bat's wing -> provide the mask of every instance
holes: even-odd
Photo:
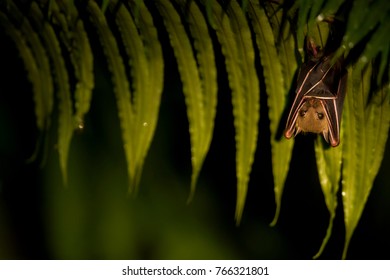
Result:
[[[291,108],[289,114],[286,125],[286,128],[284,133],[285,137],[289,139],[296,134],[296,130],[295,125],[298,114],[298,112],[302,105],[304,103],[308,93],[315,84],[321,80],[321,76],[316,73],[319,65],[320,65],[321,61],[316,62],[311,60],[302,65],[299,72],[298,76],[296,94]]]
[[[328,135],[324,134],[325,140],[330,143],[331,146],[334,147],[338,145],[340,141],[340,127],[342,111],[346,90],[347,71],[343,70],[339,73],[339,77],[337,77],[338,83],[334,83],[337,85],[336,98],[329,99],[323,98],[322,101],[329,128]]]
[[[345,94],[347,73],[342,66],[342,61],[340,60],[333,65],[330,64],[330,57],[325,57],[318,61],[309,61],[302,65],[298,78],[298,84],[295,98],[290,111],[286,124],[285,137],[290,138],[298,132],[295,126],[300,108],[307,98],[315,98],[320,99],[325,112],[329,128],[329,131],[323,134],[325,138],[332,146],[336,146],[339,144],[340,134],[339,136],[340,127],[341,113]]]

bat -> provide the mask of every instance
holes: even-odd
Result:
[[[305,133],[309,132],[313,133],[322,134],[325,140],[333,147],[339,146],[340,140],[340,124],[343,105],[346,89],[347,73],[342,56],[332,64],[332,54],[327,55],[323,55],[311,40],[308,45],[308,49],[310,58],[300,68],[297,81],[296,95],[289,113],[284,134],[287,140],[301,132]]]

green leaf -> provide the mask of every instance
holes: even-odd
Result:
[[[128,57],[131,71],[133,93],[131,106],[134,116],[134,120],[131,125],[133,142],[132,146],[135,164],[135,176],[133,184],[136,188],[138,187],[143,165],[154,133],[157,122],[163,84],[163,60],[161,47],[157,37],[157,32],[154,27],[151,17],[145,5],[134,3],[133,12],[138,14],[138,21],[141,23],[139,28],[145,32],[139,34],[135,23],[127,8],[123,5],[116,6],[117,1],[111,1],[110,10],[115,13],[115,19]],[[152,48],[152,59],[146,55],[148,52],[141,37],[146,35],[145,39],[147,44],[153,44]]]
[[[288,20],[283,20],[283,10],[271,3],[265,7],[269,21],[271,25],[274,36],[274,40],[277,48],[279,60],[280,60],[283,76],[284,87],[286,91],[286,95],[295,82],[293,79],[298,66],[297,62],[295,45],[295,41],[293,36],[291,33],[291,26]]]
[[[130,102],[130,91],[128,79],[126,75],[123,61],[119,51],[117,43],[112,33],[102,12],[94,1],[88,1],[87,9],[91,20],[96,29],[107,60],[109,69],[112,75],[111,76],[117,103],[119,118],[122,132],[122,136],[127,164],[127,168],[129,179],[129,192],[134,189],[133,183],[136,176],[136,169],[135,156],[133,147],[132,123],[134,122],[134,118]]]
[[[214,29],[216,28],[213,18],[212,14],[214,13],[212,12],[213,8],[212,6],[213,6],[215,1],[211,0],[205,0],[203,4],[206,6],[206,12],[208,21],[211,27]]]
[[[240,7],[236,1],[230,1],[228,6],[226,15],[219,4],[215,2],[212,7],[213,19],[218,40],[221,45],[228,75],[229,85],[232,92],[232,98],[234,122],[236,133],[236,165],[237,187],[237,200],[235,219],[238,225],[241,219],[245,203],[249,179],[257,143],[259,112],[259,83],[254,63],[255,56],[249,27],[244,14]],[[205,0],[201,2],[205,5]]]
[[[153,19],[150,13],[142,1],[138,0],[130,2],[131,9],[135,23],[139,31],[141,39],[143,40],[143,47],[148,66],[149,77],[153,77],[153,81],[148,81],[148,87],[144,88],[148,95],[143,97],[143,104],[147,105],[146,116],[139,116],[143,126],[144,136],[145,141],[139,145],[144,145],[143,152],[139,160],[140,166],[138,174],[141,175],[142,166],[153,137],[157,124],[162,91],[163,91],[164,66],[163,55],[161,45],[158,37],[157,30],[153,22]]]
[[[282,194],[290,163],[293,145],[294,141],[290,141],[282,137],[278,136],[278,131],[281,124],[281,118],[287,102],[287,95],[289,91],[291,80],[296,67],[296,62],[286,55],[291,49],[287,42],[282,39],[281,44],[282,55],[279,55],[277,49],[273,31],[264,10],[254,1],[250,1],[248,10],[256,37],[257,44],[260,54],[261,62],[263,69],[264,77],[268,99],[271,138],[270,136],[272,152],[272,161],[276,210],[275,216],[271,224],[272,225],[276,224],[280,211]],[[286,69],[286,78],[290,83],[286,86],[282,69],[281,59],[283,59],[290,69]]]
[[[75,92],[75,107],[74,122],[76,128],[81,129],[84,127],[84,117],[89,111],[92,98],[92,93],[94,86],[93,60],[93,56],[89,40],[82,22],[79,18],[74,27],[74,32],[75,36],[74,41],[77,48],[71,54],[71,59],[75,69],[75,73],[77,81]]]
[[[313,1],[312,4],[310,11],[309,18],[308,16],[309,22],[310,23],[312,23],[318,20],[318,16],[319,16],[324,5],[327,1],[324,0],[320,1],[316,0],[318,1]]]
[[[309,17],[310,9],[312,5],[312,1],[308,0],[299,0],[298,8],[297,27],[297,36],[296,34],[297,40],[297,44],[298,50],[303,58],[304,56],[304,46],[303,48],[304,42],[304,38],[306,34],[305,33],[308,21],[309,21]]]
[[[37,120],[37,127],[41,130],[48,129],[50,125],[50,117],[52,112],[54,96],[52,75],[48,55],[37,33],[32,27],[28,18],[24,16],[17,6],[12,2],[8,2],[8,14],[13,20],[18,25],[25,42],[29,47],[31,49],[32,55],[36,64],[36,69],[34,73],[34,80],[30,80],[33,85],[33,90],[35,106],[35,112]],[[40,89],[34,89],[38,87]]]
[[[358,43],[371,31],[379,24],[383,23],[387,20],[390,9],[390,5],[388,1],[373,1],[357,0],[353,2],[351,12],[350,10],[350,15],[353,15],[348,17],[347,27],[345,36],[343,40],[347,47],[352,48]]]
[[[132,79],[131,85],[132,89],[130,106],[133,117],[130,128],[131,130],[130,134],[132,139],[130,148],[132,151],[133,158],[131,159],[134,163],[134,177],[131,178],[133,186],[137,192],[144,158],[146,153],[145,148],[147,149],[149,145],[144,146],[145,140],[145,130],[147,130],[148,106],[148,101],[152,99],[150,92],[150,86],[148,85],[151,81],[149,75],[146,57],[143,49],[143,45],[134,22],[129,12],[123,4],[116,7],[117,1],[111,1],[109,7],[111,12],[115,12],[114,16],[127,56],[130,67],[130,75]]]
[[[102,0],[101,9],[101,10],[103,14],[105,13],[107,9],[109,4],[110,4],[111,1],[109,0]]]
[[[247,191],[249,179],[257,143],[259,114],[260,108],[260,100],[259,83],[254,61],[255,55],[251,36],[251,32],[244,14],[237,2],[233,0],[229,2],[229,4],[227,12],[235,39],[239,56],[236,58],[241,71],[242,78],[240,91],[232,91],[233,114],[235,118],[236,138],[236,143],[237,153],[236,157],[237,163],[237,175],[238,183],[237,194],[236,221],[238,225],[240,223],[244,207]]]
[[[370,33],[374,31],[374,34],[383,27],[380,25],[387,25],[390,8],[390,2],[381,0],[369,1],[361,0],[357,0],[352,2],[352,8],[349,13],[348,21],[346,25],[346,29],[342,44],[338,52],[344,51],[346,56],[354,47],[365,39]],[[372,44],[369,52],[375,54],[379,53],[383,45],[389,46],[389,41],[386,37],[385,41],[375,45]],[[365,63],[369,62],[369,59],[364,59]],[[368,42],[375,38],[369,38]],[[388,34],[387,29],[386,34]]]
[[[366,63],[377,57],[376,56],[381,53],[380,61],[379,70],[377,77],[377,84],[380,85],[382,80],[385,69],[389,64],[389,60],[390,44],[389,38],[390,22],[386,21],[378,27],[378,28],[367,43],[365,49],[360,57],[361,62]]]
[[[76,81],[74,96],[75,103],[74,122],[75,129],[84,129],[84,115],[89,112],[92,96],[92,91],[94,87],[93,56],[89,40],[82,21],[79,17],[77,9],[72,2],[60,1],[52,3],[52,12],[55,23],[58,23],[60,31],[59,31],[61,40],[67,47],[72,65],[74,70]]]
[[[38,128],[43,129],[44,125],[45,110],[43,104],[43,97],[41,94],[42,90],[41,89],[42,87],[40,78],[40,74],[38,70],[37,64],[32,51],[27,44],[25,39],[21,32],[10,22],[8,18],[4,13],[0,11],[0,25],[5,31],[7,35],[11,37],[15,44],[24,63],[27,72],[28,78],[31,83],[34,96],[35,108],[35,112],[37,119],[37,124]]]
[[[335,0],[328,0],[324,2],[324,7],[321,9],[320,18],[325,18],[329,16],[335,16],[338,10],[343,3],[345,1]]]
[[[179,15],[171,3],[166,0],[157,0],[155,3],[164,21],[178,65],[180,75],[183,85],[183,91],[187,108],[187,114],[190,128],[191,150],[192,174],[190,199],[193,194],[198,176],[210,144],[212,134],[216,103],[215,66],[205,61],[205,59],[214,59],[213,54],[210,56],[212,49],[210,45],[211,40],[201,14],[193,2],[190,6],[190,14],[195,12],[198,18],[193,18],[191,14],[189,20],[193,23],[189,26],[194,37],[198,57],[199,69],[193,53],[191,44]],[[206,86],[210,86],[209,78],[214,80],[214,85],[206,89]],[[205,72],[211,70],[207,74],[213,75],[205,79]],[[205,69],[206,65],[214,69]],[[202,75],[203,81],[203,88],[200,75]]]
[[[201,80],[202,92],[202,102],[204,121],[204,126],[202,134],[202,163],[207,154],[212,140],[217,102],[217,74],[214,54],[212,42],[208,30],[207,24],[204,17],[196,3],[193,1],[188,4],[188,23],[190,32],[194,41],[194,48],[196,52],[196,58],[198,65],[198,69]],[[191,193],[189,200],[193,197],[197,179],[200,169],[194,171],[192,175],[191,186]],[[187,4],[185,0],[177,0],[180,4],[183,12],[185,10]]]
[[[313,258],[318,258],[322,253],[327,243],[330,238],[332,232],[333,222],[336,214],[337,202],[337,194],[339,189],[341,174],[342,152],[342,143],[337,147],[330,147],[326,142],[326,145],[321,137],[317,137],[315,144],[315,150],[318,172],[321,186],[324,196],[326,205],[330,215],[329,223],[326,235],[323,240],[322,244],[319,250]]]
[[[359,63],[349,68],[350,78],[348,84],[348,90],[345,103],[343,124],[344,128],[344,132],[342,180],[342,193],[344,212],[344,216],[346,231],[345,244],[342,258],[346,258],[349,244],[354,231],[358,223],[383,158],[385,145],[387,140],[390,122],[390,101],[389,84],[385,85],[379,92],[370,92],[370,83],[372,72],[370,63],[364,68],[363,63]]]
[[[37,3],[33,2],[31,5],[30,15],[36,26],[40,29],[40,33],[51,61],[54,73],[55,81],[57,85],[57,91],[59,103],[59,115],[58,138],[58,149],[60,161],[60,166],[65,186],[67,183],[67,166],[69,150],[70,145],[73,133],[73,113],[69,81],[68,74],[58,39],[52,27],[48,22],[44,20],[44,17]]]

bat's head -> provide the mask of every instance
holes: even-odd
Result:
[[[328,126],[328,122],[326,118],[326,113],[324,109],[323,105],[320,99],[314,98],[309,98],[304,102],[298,111],[296,122],[296,128],[298,131],[297,133],[301,132],[323,133],[327,134],[329,129]]]
[[[331,131],[330,122],[328,115],[329,115],[325,108],[326,105],[323,99],[313,97],[311,98],[306,98],[302,103],[298,110],[293,119],[293,125],[286,128],[285,133],[285,137],[289,139],[290,138],[302,132],[305,133],[311,133],[322,134],[324,138],[330,145],[334,147],[339,144],[339,138],[334,136],[335,133]]]

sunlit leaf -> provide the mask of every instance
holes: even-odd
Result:
[[[203,0],[205,7],[206,5],[206,11],[207,17],[209,24],[213,27],[211,28],[216,28],[213,18],[213,6],[215,1],[211,0],[205,0],[204,2]]]
[[[291,27],[290,23],[283,18],[283,10],[276,5],[272,3],[266,6],[266,12],[274,34],[274,40],[277,48],[278,54],[282,68],[284,87],[286,92],[290,91],[295,82],[293,78],[297,69],[297,59],[295,41],[293,36],[291,32]]]
[[[337,14],[336,13],[340,7],[343,3],[343,1],[337,0],[327,0],[326,2],[325,0],[324,6],[321,10],[321,13],[318,15],[320,18],[333,17]]]
[[[79,17],[77,9],[71,2],[64,1],[52,2],[52,13],[55,20],[58,24],[60,28],[60,37],[63,43],[66,45],[69,52],[69,56],[73,67],[76,80],[75,92],[74,93],[75,108],[74,117],[74,125],[75,129],[84,129],[84,115],[89,112],[92,96],[92,92],[94,85],[93,62],[93,56],[89,40],[82,21]]]
[[[105,54],[110,72],[116,98],[124,148],[127,164],[127,168],[129,179],[129,192],[134,189],[133,183],[136,175],[136,168],[134,150],[132,147],[133,143],[132,126],[134,119],[130,102],[130,91],[128,79],[126,75],[123,60],[120,54],[116,40],[112,33],[102,12],[98,6],[94,1],[88,1],[87,9],[90,15],[90,19],[95,27]]]
[[[152,17],[150,13],[142,1],[137,0],[132,2],[131,3],[131,9],[135,23],[139,31],[143,44],[143,50],[147,61],[149,77],[153,77],[152,82],[150,79],[144,90],[140,91],[141,98],[143,98],[143,103],[146,107],[142,114],[138,116],[139,121],[142,122],[144,138],[143,143],[139,143],[143,152],[139,154],[138,161],[139,163],[138,174],[141,175],[142,166],[151,143],[157,124],[162,91],[163,90],[164,64],[162,49]],[[142,91],[148,93],[143,96]]]
[[[343,42],[348,49],[350,49],[357,45],[363,38],[379,24],[384,23],[388,18],[388,14],[390,10],[390,5],[389,1],[377,0],[373,1],[357,0],[352,2],[352,8],[349,13],[354,16],[348,16],[348,19],[346,33],[343,39]]]
[[[303,58],[304,56],[304,46],[303,48],[304,42],[305,32],[309,19],[310,9],[313,3],[312,1],[308,0],[301,0],[298,2],[298,6],[297,27],[297,44],[298,50]]]
[[[74,28],[75,39],[75,43],[78,47],[78,50],[71,57],[73,64],[75,68],[75,74],[78,81],[76,85],[75,96],[75,111],[74,120],[76,128],[82,129],[84,126],[84,117],[89,111],[92,99],[92,92],[94,85],[93,62],[93,57],[92,52],[88,38],[82,22],[81,20],[77,20],[76,25]]]
[[[47,53],[37,33],[31,25],[29,20],[25,17],[14,2],[9,2],[7,6],[10,15],[15,23],[20,24],[19,28],[26,43],[30,46],[33,58],[36,64],[36,70],[34,71],[35,79],[31,81],[33,85],[33,89],[35,106],[35,112],[37,119],[37,127],[41,130],[48,129],[50,122],[50,118],[52,111],[54,95],[53,88],[53,80]],[[35,90],[36,86],[40,89]]]
[[[70,145],[73,133],[73,113],[70,89],[69,79],[67,70],[58,39],[55,32],[50,24],[44,20],[44,17],[38,5],[34,1],[31,5],[30,15],[36,26],[41,29],[40,33],[51,61],[54,73],[55,81],[57,85],[58,104],[59,108],[58,141],[58,149],[60,161],[60,165],[65,185],[67,182],[67,166],[69,150]]]
[[[254,66],[254,51],[251,36],[251,32],[243,12],[236,1],[230,1],[228,6],[226,15],[219,4],[213,3],[212,8],[214,27],[225,58],[225,62],[228,76],[229,85],[232,92],[232,98],[234,122],[236,133],[236,165],[237,187],[236,221],[239,225],[244,208],[250,174],[256,148],[258,129],[257,125],[259,118],[259,84],[255,67]]]
[[[42,90],[41,89],[42,87],[38,69],[37,64],[32,51],[27,44],[25,39],[21,32],[12,24],[4,13],[0,11],[0,26],[5,30],[7,35],[11,37],[15,44],[24,63],[27,73],[28,78],[31,83],[34,96],[35,108],[35,112],[37,119],[37,124],[38,128],[43,129],[44,118],[45,114],[43,103],[43,97],[41,94]]]
[[[214,120],[216,112],[217,98],[217,74],[214,54],[212,42],[208,30],[206,21],[196,3],[192,0],[187,8],[188,10],[188,17],[187,19],[191,35],[194,41],[194,48],[196,52],[196,57],[198,65],[198,69],[201,80],[202,92],[202,104],[204,112],[204,127],[203,127],[201,148],[202,152],[201,156],[203,161],[209,149],[213,133],[214,125]],[[196,181],[200,170],[201,169],[193,171],[191,183],[191,194],[189,200],[194,194]],[[185,0],[176,0],[180,3],[183,12],[187,5]]]
[[[370,91],[370,84],[372,72],[370,63],[367,67],[362,67],[363,63],[359,63],[349,68],[350,76],[348,84],[348,90],[345,103],[344,119],[343,120],[344,132],[342,180],[342,193],[345,225],[346,229],[345,244],[343,254],[344,259],[347,255],[347,250],[354,231],[362,214],[365,204],[369,195],[384,155],[384,150],[388,135],[390,120],[390,101],[389,86],[387,85],[378,92],[374,93]]]
[[[337,55],[340,55],[344,53],[345,56],[351,53],[357,46],[361,45],[358,49],[367,44],[367,46],[365,53],[362,57],[362,62],[367,64],[371,60],[367,57],[376,57],[381,51],[383,55],[380,67],[381,69],[377,80],[381,80],[385,66],[389,62],[384,58],[388,57],[389,39],[383,37],[384,34],[388,34],[388,18],[390,11],[390,2],[385,0],[377,0],[371,1],[357,0],[352,2],[352,7],[349,12],[348,20],[346,24],[346,30],[341,45],[337,51]],[[378,40],[380,36],[382,40]]]
[[[215,65],[208,63],[204,64],[206,59],[210,59],[214,60],[213,54],[210,56],[212,49],[205,24],[202,20],[202,16],[195,3],[190,4],[190,13],[196,12],[197,18],[193,18],[194,14],[190,16],[189,21],[191,21],[191,32],[194,36],[199,66],[198,69],[190,41],[181,20],[179,15],[170,2],[166,0],[160,0],[155,2],[158,9],[163,18],[178,65],[180,75],[183,85],[183,91],[187,108],[187,112],[190,128],[192,170],[191,197],[195,188],[196,181],[209,147],[211,139],[215,112],[216,96],[215,73],[216,72]],[[214,80],[214,85],[207,89],[210,85],[208,78]],[[205,70],[205,65],[214,68]],[[202,39],[201,41],[198,33],[202,32]],[[205,73],[212,74],[205,79]],[[202,27],[202,31],[197,29]]]
[[[360,58],[361,62],[365,62],[370,61],[375,58],[379,54],[381,54],[380,60],[379,71],[377,77],[377,84],[380,85],[384,74],[385,69],[389,64],[390,43],[389,39],[390,21],[386,21],[378,27],[378,28],[371,38],[367,43],[363,52]]]
[[[134,157],[131,159],[134,163],[134,177],[130,178],[132,186],[137,190],[138,185],[144,159],[146,154],[145,150],[149,145],[144,146],[145,140],[145,130],[149,129],[147,127],[149,116],[149,102],[152,98],[149,84],[152,83],[149,73],[147,62],[143,47],[143,44],[131,15],[124,5],[120,5],[116,6],[117,1],[111,1],[109,6],[112,13],[114,13],[115,20],[127,55],[128,62],[130,66],[131,85],[132,91],[130,107],[133,115],[133,120],[131,123],[130,131],[132,142],[130,148]]]
[[[236,138],[236,145],[237,153],[236,158],[237,162],[236,166],[237,170],[237,192],[236,221],[238,225],[240,223],[244,207],[249,179],[257,143],[260,100],[259,83],[255,67],[254,60],[255,55],[251,36],[251,32],[244,14],[237,2],[234,0],[229,2],[227,12],[235,39],[237,46],[237,56],[236,58],[242,74],[241,91],[232,91],[233,114],[235,118]]]
[[[110,10],[114,13],[116,23],[127,55],[129,59],[130,71],[130,75],[132,79],[132,99],[131,106],[134,116],[134,120],[131,124],[133,144],[132,146],[135,164],[135,178],[133,178],[133,184],[137,190],[141,175],[143,164],[153,136],[157,121],[162,90],[162,78],[163,68],[161,47],[159,43],[156,39],[156,32],[149,14],[149,22],[144,28],[152,29],[146,32],[148,43],[156,44],[153,56],[157,63],[151,64],[147,56],[147,52],[144,46],[144,43],[139,33],[135,23],[127,8],[123,5],[116,6],[117,1],[111,1]],[[138,21],[143,21],[145,16],[148,17],[146,8],[143,4],[136,6],[137,15],[143,17]],[[159,73],[154,73],[151,71],[159,71]],[[151,69],[156,66],[158,69]],[[150,74],[157,74],[155,77]]]
[[[322,253],[331,235],[333,226],[333,222],[336,214],[337,202],[337,194],[339,189],[341,174],[342,152],[342,147],[343,143],[337,147],[330,147],[326,142],[326,145],[321,137],[317,137],[315,144],[315,149],[316,159],[320,183],[325,200],[326,206],[329,212],[330,217],[328,226],[326,234],[324,238],[321,246],[319,250],[313,258],[318,258]]]
[[[268,99],[271,137],[272,159],[275,199],[277,208],[272,225],[275,225],[280,212],[282,194],[289,167],[293,145],[294,141],[290,141],[278,134],[282,116],[287,102],[287,95],[290,87],[286,87],[282,70],[282,66],[277,49],[272,29],[265,12],[255,1],[250,1],[248,10],[252,21],[252,25],[256,36],[256,40],[260,55],[261,62],[263,69],[264,77]],[[296,63],[291,61],[290,69],[287,70],[290,77],[285,77],[291,81],[291,73],[293,73]],[[287,51],[288,44],[282,46],[283,50]],[[289,59],[284,54],[282,58],[289,62]],[[282,40],[282,44],[286,43]]]

